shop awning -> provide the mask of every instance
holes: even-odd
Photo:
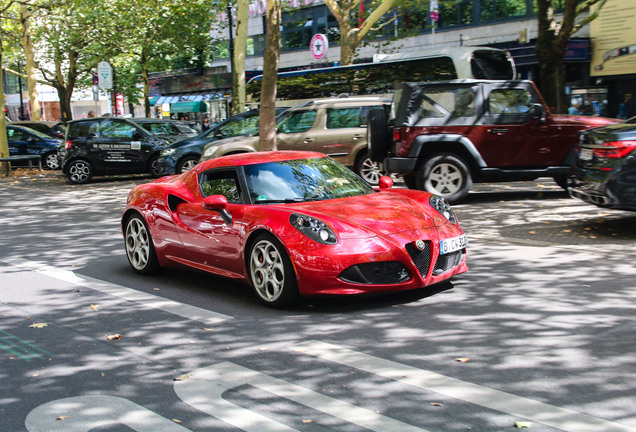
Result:
[[[159,96],[155,96],[153,97],[149,97],[149,105],[152,106],[157,102],[160,97]]]
[[[183,102],[175,103],[171,104],[170,109],[170,113],[192,113],[207,112],[207,105],[201,101],[195,102]]]

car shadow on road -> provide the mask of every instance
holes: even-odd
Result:
[[[472,192],[463,200],[457,205],[476,204],[483,204],[500,202],[505,201],[518,201],[538,199],[547,200],[565,199],[570,198],[566,190],[548,190],[544,191],[536,190],[519,191],[519,190],[512,191],[496,190],[497,191],[479,192]]]

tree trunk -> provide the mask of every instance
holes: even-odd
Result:
[[[1,114],[0,119],[0,157],[4,158],[10,156],[8,145],[8,138],[6,130],[6,116]],[[5,106],[5,102],[4,98],[0,98],[0,109],[4,114]],[[0,79],[0,94],[4,95],[4,80]],[[0,36],[0,64],[2,64],[2,39]],[[6,164],[10,170],[10,162],[4,162],[0,164],[1,165]]]
[[[62,122],[66,123],[72,119],[71,100],[72,91],[68,91],[66,87],[61,86],[57,86],[56,88],[58,95],[60,106],[61,114],[61,118]]]
[[[245,59],[247,46],[248,16],[249,0],[237,0],[237,20],[234,53],[232,61],[233,63],[233,95],[232,114],[237,114],[245,111],[246,95],[245,64]]]
[[[23,33],[22,36],[26,61],[26,70],[28,94],[31,108],[31,119],[35,121],[41,121],[41,111],[37,92],[36,83],[33,46],[31,38],[29,22],[29,18],[31,14],[26,4],[21,4],[20,9],[21,21]]]
[[[151,117],[151,111],[149,97],[149,80],[147,64],[145,49],[143,49],[140,57],[140,61],[142,77],[143,87],[144,107],[144,111],[146,119]]]
[[[262,151],[267,150],[277,150],[276,135],[276,126],[275,122],[276,114],[275,110],[276,106],[276,84],[279,60],[281,35],[280,31],[281,19],[281,11],[282,7],[281,0],[269,0],[267,3],[266,22],[266,44],[264,56],[263,75],[261,86],[261,98],[259,118],[260,126],[258,150]]]

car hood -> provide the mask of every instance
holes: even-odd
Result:
[[[553,115],[554,121],[560,124],[578,125],[584,127],[592,127],[594,128],[608,125],[617,123],[622,121],[618,119],[599,117],[593,117],[577,115],[571,115],[559,114],[557,115]]]
[[[428,194],[423,202],[401,194],[385,191],[372,194],[339,199],[295,204],[286,206],[288,210],[292,207],[294,212],[303,213],[320,219],[332,226],[342,238],[357,238],[378,235],[389,236],[403,231],[424,230],[450,223],[428,204]]]

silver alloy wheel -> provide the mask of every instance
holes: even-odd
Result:
[[[198,163],[198,161],[193,159],[189,159],[185,161],[184,162],[181,167],[181,173],[188,171],[195,167]]]
[[[427,191],[443,196],[446,196],[454,194],[461,190],[465,181],[463,174],[454,164],[442,162],[434,166],[425,182]]]
[[[90,165],[86,162],[80,160],[73,162],[69,168],[69,178],[73,183],[77,183],[79,184],[87,182],[91,178],[92,172]]]
[[[45,156],[45,158],[44,163],[47,168],[53,170],[58,169],[59,167],[59,162],[57,153],[50,153]]]
[[[365,157],[361,162],[359,166],[358,174],[367,182],[372,185],[378,185],[380,177],[386,174],[383,169],[382,163],[375,162],[368,157]]]
[[[143,222],[138,217],[134,217],[129,220],[126,229],[125,243],[126,245],[126,251],[130,264],[137,270],[144,270],[147,266],[150,260],[151,246],[149,234]]]
[[[275,245],[268,240],[260,240],[252,249],[250,256],[250,274],[252,282],[258,295],[266,302],[270,303],[275,301],[280,297],[283,292],[285,283],[285,269],[283,259]]]

